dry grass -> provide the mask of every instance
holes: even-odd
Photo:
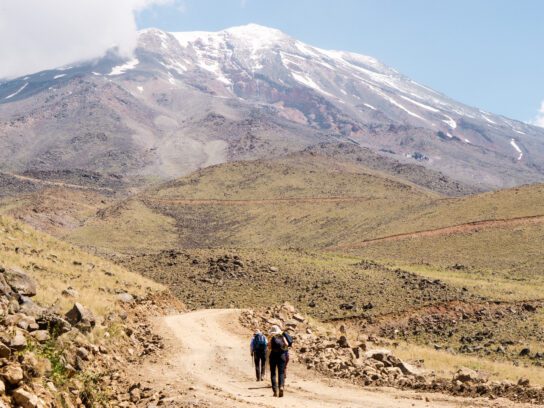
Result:
[[[177,238],[175,232],[175,220],[171,218],[152,211],[139,201],[128,201],[110,211],[115,215],[104,220],[100,218],[94,218],[90,220],[82,227],[68,234],[66,238],[77,245],[85,247],[99,247],[106,252],[111,252],[112,249],[122,252],[160,249],[175,246]]]
[[[73,304],[74,300],[65,298],[61,295],[61,291],[70,286],[76,289],[79,293],[78,301],[91,309],[99,316],[115,309],[115,290],[127,291],[137,295],[142,295],[149,291],[162,290],[163,286],[105,260],[91,255],[63,242],[21,224],[8,217],[0,216],[0,256],[2,267],[18,267],[29,273],[38,282],[38,293],[36,300],[40,305],[47,306],[54,305],[62,311],[66,311]]]
[[[454,285],[467,288],[486,297],[503,300],[544,299],[544,259],[542,252],[544,241],[544,230],[541,225],[525,225],[512,229],[498,228],[465,234],[459,234],[447,236],[410,239],[376,243],[360,249],[352,251],[352,255],[381,260],[393,266],[398,266],[425,276],[443,280]],[[462,265],[462,269],[451,268],[456,264]]]
[[[483,373],[493,380],[508,380],[516,382],[523,377],[529,379],[533,385],[537,385],[544,386],[544,376],[542,368],[534,366],[516,366],[510,363],[494,361],[480,357],[457,354],[452,354],[445,351],[438,351],[428,347],[405,343],[401,343],[395,350],[395,354],[400,358],[407,361],[411,361],[424,360],[424,365],[425,369],[433,371],[443,377],[451,377],[459,368],[466,367],[479,371]]]

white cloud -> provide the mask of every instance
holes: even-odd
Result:
[[[537,126],[544,127],[544,101],[542,101],[540,108],[536,117],[533,122],[533,124]]]
[[[137,30],[135,19],[135,13],[149,6],[172,2],[169,0],[2,0],[0,4],[0,78],[14,77],[46,69],[54,68],[75,62],[103,56],[107,50],[116,46],[122,56],[129,56],[135,47]]]

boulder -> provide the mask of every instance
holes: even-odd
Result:
[[[23,379],[23,371],[21,366],[14,364],[10,364],[5,366],[2,371],[0,375],[6,382],[12,385],[16,385],[20,383]]]
[[[122,303],[133,303],[135,299],[134,298],[131,294],[127,293],[121,293],[117,295],[117,300]]]
[[[383,362],[387,359],[387,357],[391,356],[391,351],[386,349],[373,349],[366,352],[365,353],[365,357],[371,359],[372,359]]]
[[[46,330],[38,330],[31,333],[31,334],[34,339],[40,343],[44,343],[48,341],[50,339],[50,335],[48,331]]]
[[[65,316],[67,321],[72,325],[76,326],[80,331],[84,332],[88,332],[96,325],[96,320],[94,316],[91,311],[79,303],[75,303],[73,307]]]
[[[475,371],[471,369],[465,368],[460,368],[455,374],[453,378],[453,382],[458,381],[464,384],[471,383],[478,383],[483,382],[483,380],[481,376]]]
[[[528,387],[530,384],[530,380],[526,378],[520,378],[517,384],[520,386],[524,387]]]
[[[11,349],[6,345],[4,343],[0,341],[0,358],[5,358],[9,357],[11,353]]]
[[[28,391],[23,388],[19,388],[12,392],[12,399],[21,407],[24,408],[33,408],[37,407],[40,402],[39,398],[34,394]]]
[[[3,273],[0,273],[0,295],[9,296],[13,294],[13,292],[10,286],[7,282],[5,278]]]
[[[47,330],[55,336],[59,336],[70,331],[71,329],[71,324],[64,319],[51,313],[45,313],[40,316],[37,321],[39,328],[43,330]]]
[[[20,307],[19,312],[28,315],[28,316],[37,317],[44,313],[45,309],[33,302],[29,297],[25,296],[21,296],[20,299]]]
[[[27,296],[31,297],[36,295],[36,284],[34,280],[27,274],[21,270],[17,268],[10,268],[5,270],[4,274],[5,281],[10,285],[11,289],[20,295]]]
[[[15,350],[20,350],[24,349],[27,345],[27,341],[25,337],[21,332],[18,332],[11,338],[10,343],[10,347]]]

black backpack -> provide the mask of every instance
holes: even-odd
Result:
[[[254,351],[265,351],[267,343],[266,342],[266,337],[262,334],[257,334],[254,336],[253,343],[253,347]]]
[[[271,338],[270,343],[271,341],[271,351],[275,353],[281,353],[285,352],[287,348],[285,345],[284,339],[282,335],[276,335]]]
[[[284,332],[283,335],[283,336],[287,342],[288,343],[288,347],[292,347],[293,342],[293,338],[292,337],[288,332]]]

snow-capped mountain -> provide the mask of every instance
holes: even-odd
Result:
[[[97,61],[39,73],[0,84],[0,144],[6,154],[4,168],[19,170],[54,166],[83,167],[142,175],[160,174],[166,177],[177,176],[199,167],[228,160],[254,158],[296,150],[319,142],[340,140],[365,146],[402,161],[416,161],[466,183],[491,188],[544,180],[544,129],[539,128],[461,104],[408,78],[371,57],[347,52],[325,50],[307,45],[275,29],[250,24],[217,32],[170,33],[154,29],[141,30],[134,58],[124,61],[112,54]],[[84,144],[87,148],[85,159],[78,151]],[[25,144],[31,152],[19,153]]]

